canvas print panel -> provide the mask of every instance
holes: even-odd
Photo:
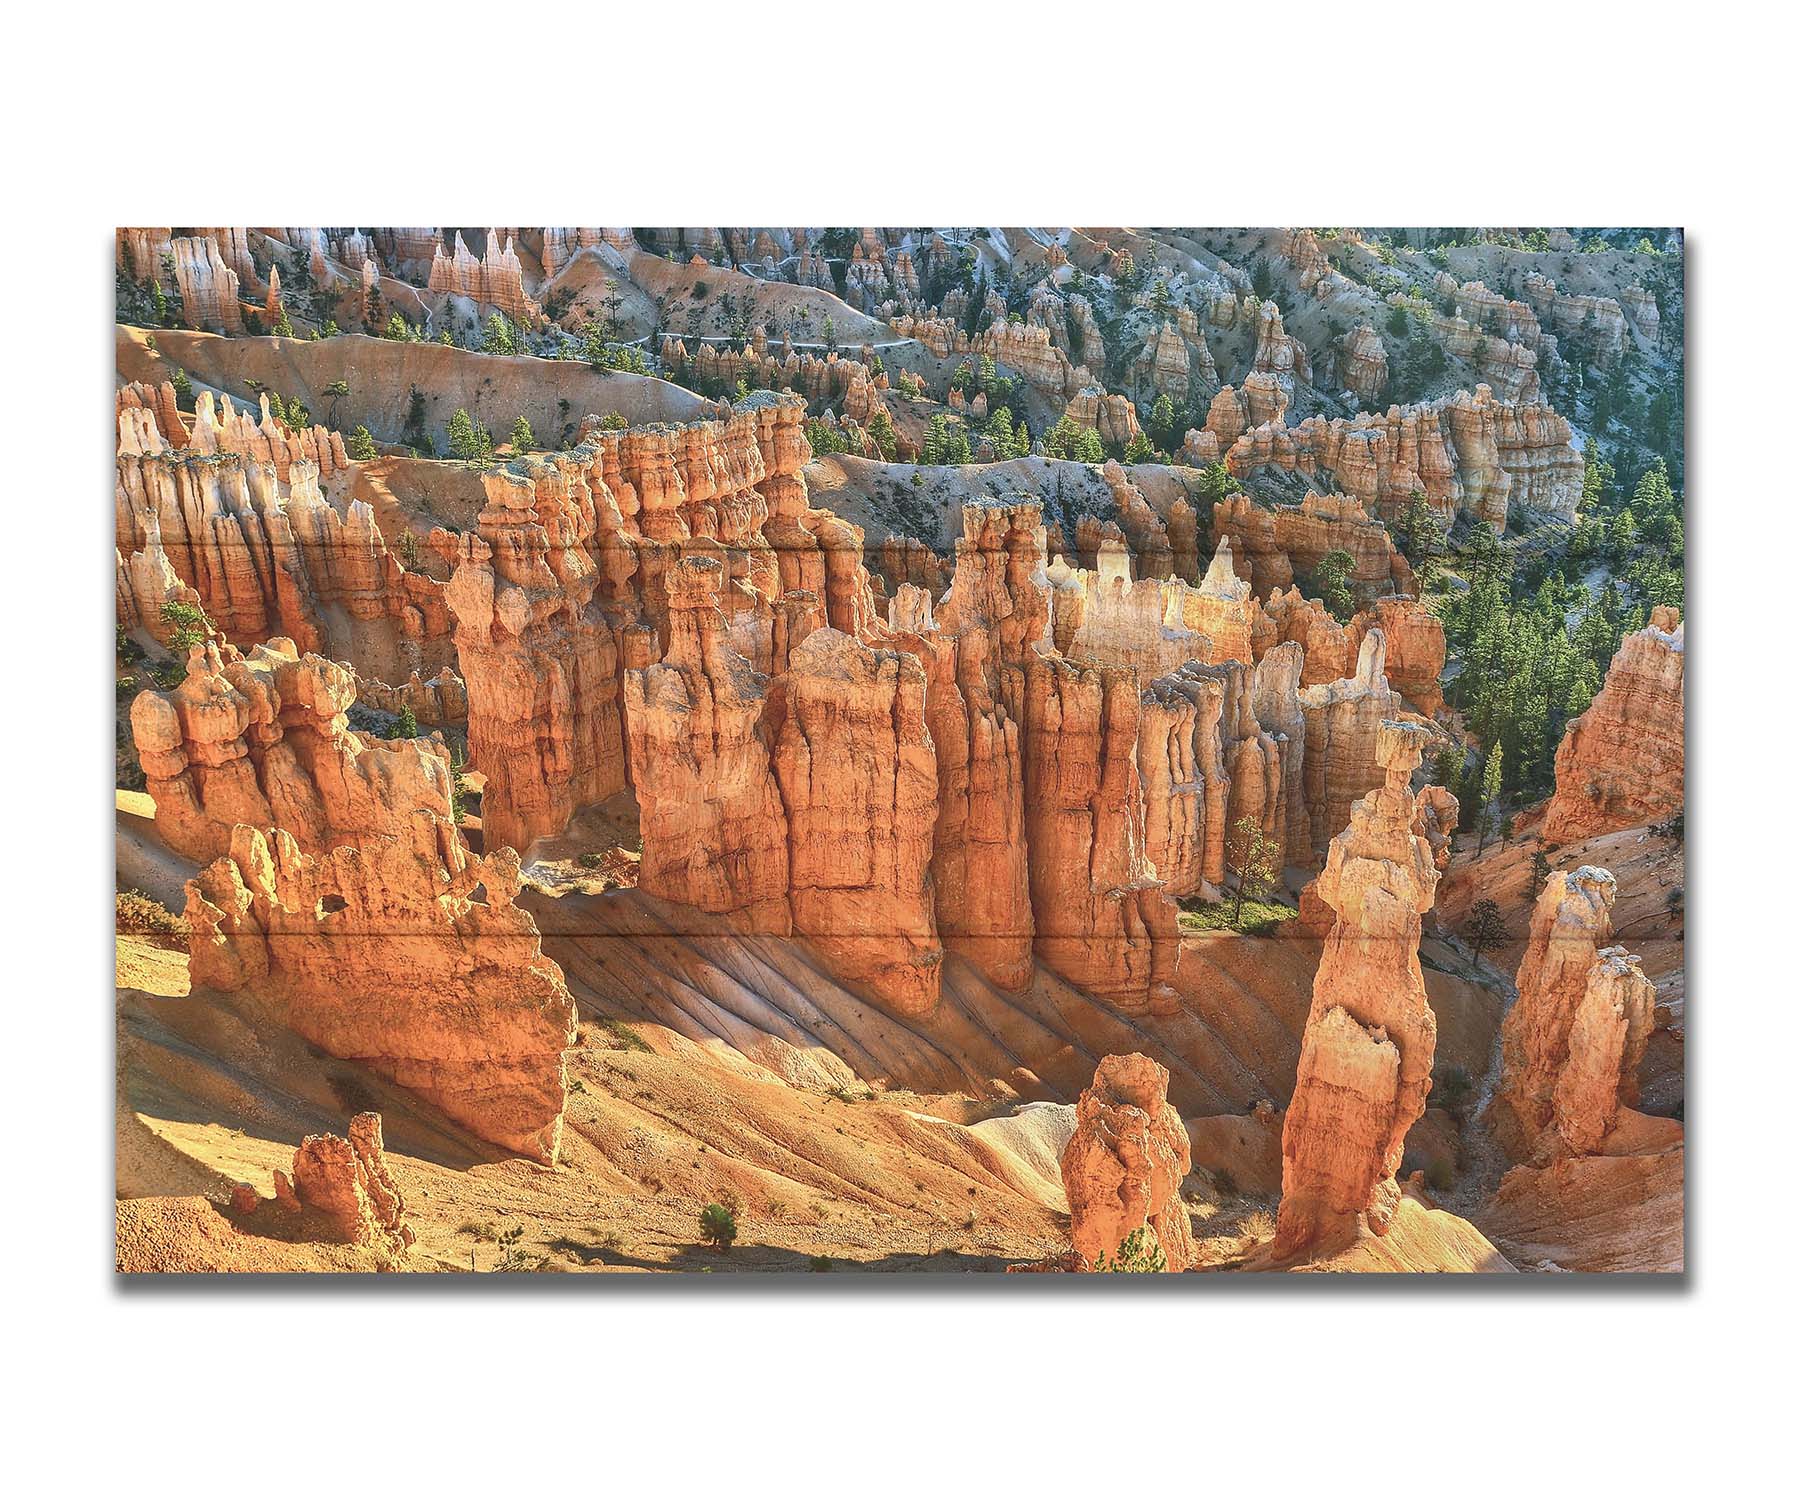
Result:
[[[1044,228],[120,228],[117,248],[117,1267],[123,1272],[710,1273],[1676,1272],[1684,1266],[1683,235],[1661,228]]]

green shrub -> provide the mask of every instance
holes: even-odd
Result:
[[[1427,1187],[1436,1192],[1448,1191],[1453,1186],[1454,1176],[1452,1165],[1448,1159],[1440,1157],[1433,1160],[1425,1170],[1424,1176]]]
[[[1166,1256],[1154,1235],[1147,1225],[1135,1229],[1125,1237],[1110,1260],[1103,1251],[1093,1266],[1094,1272],[1113,1274],[1139,1274],[1164,1272],[1167,1268]]]
[[[737,1236],[738,1231],[735,1216],[730,1209],[719,1203],[710,1203],[701,1210],[699,1217],[699,1230],[703,1242],[711,1244],[718,1253],[727,1252]]]

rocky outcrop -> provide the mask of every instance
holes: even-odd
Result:
[[[1495,1136],[1513,1157],[1540,1163],[1597,1149],[1623,1108],[1637,1103],[1636,1075],[1653,1026],[1654,990],[1634,957],[1621,948],[1607,946],[1617,885],[1609,871],[1584,865],[1572,872],[1552,871],[1534,907],[1526,950],[1517,975],[1517,998],[1502,1027],[1501,1079],[1489,1116]]]
[[[1147,1231],[1161,1251],[1166,1272],[1183,1272],[1195,1261],[1195,1247],[1180,1190],[1191,1164],[1189,1137],[1178,1112],[1168,1101],[1169,1070],[1140,1053],[1102,1057],[1091,1085],[1078,1099],[1075,1129],[1061,1155],[1061,1176],[1069,1207],[1071,1240],[1082,1271],[1117,1261],[1120,1245],[1136,1231]]]
[[[1284,330],[1280,309],[1272,302],[1263,302],[1257,313],[1257,340],[1251,368],[1253,372],[1273,376],[1287,397],[1291,399],[1296,384],[1309,385],[1313,382],[1310,361],[1305,345]]]
[[[1432,905],[1439,875],[1429,842],[1413,830],[1418,807],[1409,782],[1420,761],[1428,733],[1416,726],[1391,722],[1381,725],[1378,755],[1385,781],[1353,806],[1348,827],[1335,837],[1315,891],[1334,916],[1317,971],[1292,1100],[1284,1123],[1282,1191],[1273,1256],[1278,1262],[1326,1254],[1348,1242],[1363,1227],[1380,1236],[1390,1228],[1401,1197],[1396,1178],[1407,1132],[1424,1112],[1435,1054],[1436,1021],[1428,1002],[1418,956],[1423,917]]]
[[[187,327],[235,335],[243,332],[238,275],[227,266],[212,236],[176,237],[169,242],[175,282],[180,294],[183,321]]]
[[[1582,465],[1568,422],[1543,403],[1502,401],[1484,384],[1471,397],[1466,391],[1427,405],[1389,408],[1386,414],[1333,419],[1312,416],[1291,429],[1277,421],[1249,425],[1220,447],[1226,467],[1240,480],[1266,466],[1290,470],[1329,484],[1362,503],[1369,512],[1392,520],[1402,514],[1417,491],[1442,518],[1465,516],[1501,526],[1514,511],[1571,521],[1581,493]],[[1221,437],[1236,425],[1228,403],[1216,433]]]
[[[1556,790],[1545,813],[1544,835],[1555,843],[1570,842],[1664,818],[1683,807],[1685,774],[1684,674],[1686,629],[1676,609],[1658,605],[1645,629],[1625,637],[1609,668],[1604,686],[1585,712],[1568,724],[1555,759]]]
[[[260,397],[260,422],[234,407],[229,396],[221,396],[216,405],[211,391],[202,391],[197,398],[192,430],[185,445],[195,454],[235,453],[254,463],[273,464],[279,482],[289,484],[295,463],[309,463],[317,469],[320,481],[328,480],[351,467],[340,434],[318,424],[296,429],[272,417],[268,395]]]
[[[1289,840],[1290,791],[1287,776],[1299,781],[1301,745],[1290,745],[1285,731],[1265,729],[1256,714],[1259,697],[1267,706],[1283,692],[1293,700],[1297,675],[1290,645],[1272,653],[1255,669],[1240,660],[1209,667],[1195,661],[1148,684],[1143,693],[1137,751],[1146,809],[1146,853],[1159,876],[1173,895],[1199,894],[1217,900],[1225,885],[1230,832],[1242,818],[1250,818],[1285,851]],[[1302,736],[1297,706],[1286,715]]]
[[[1167,1014],[1179,1009],[1179,998],[1168,983],[1180,958],[1175,908],[1145,856],[1143,797],[1135,756],[1140,706],[1136,673],[1128,668],[1092,667],[1040,652],[1028,662],[1025,689],[1026,822],[1030,849],[1030,880],[1039,958],[1074,982],[1112,1001],[1123,1013]]]
[[[1385,644],[1384,669],[1390,683],[1417,713],[1434,718],[1443,706],[1442,678],[1447,652],[1443,623],[1436,614],[1421,601],[1403,594],[1381,598],[1355,616],[1345,630],[1348,657],[1342,675],[1350,674],[1363,642],[1371,631],[1380,630]]]
[[[1321,850],[1348,821],[1356,802],[1387,779],[1388,722],[1402,718],[1401,704],[1385,676],[1385,638],[1379,629],[1370,630],[1360,645],[1354,676],[1302,689],[1299,697],[1306,724],[1304,752],[1305,799],[1313,849]]]
[[[292,641],[278,638],[246,654],[209,642],[192,650],[185,680],[168,692],[146,689],[131,704],[132,734],[155,808],[156,833],[168,846],[190,859],[208,861],[228,853],[235,825],[279,826],[308,854],[395,836],[421,810],[447,821],[451,816],[452,776],[446,747],[423,739],[379,741],[350,732],[345,714],[355,700],[356,680],[348,665],[298,653]]]
[[[916,590],[902,590],[890,611],[894,645],[918,652],[927,675],[927,714],[938,763],[938,808],[931,865],[938,923],[946,947],[971,959],[1001,988],[1018,989],[1030,979],[1035,928],[1028,875],[1023,734],[1026,663],[1047,632],[1049,610],[1043,583],[1045,531],[1037,504],[964,507],[951,588],[934,616],[928,599]]]
[[[428,682],[416,672],[396,687],[372,678],[357,678],[356,699],[370,708],[393,714],[410,711],[420,725],[439,726],[465,722],[468,716],[468,700],[465,682],[448,667]]]
[[[639,887],[664,899],[732,917],[745,931],[783,934],[790,931],[788,830],[785,811],[762,727],[768,709],[767,680],[730,646],[719,602],[724,570],[715,558],[686,558],[665,572],[668,641],[661,660],[626,670],[624,680],[627,738],[644,842]]]
[[[277,1168],[273,1175],[274,1198],[265,1201],[249,1183],[239,1183],[233,1192],[232,1203],[236,1211],[268,1224],[273,1233],[378,1249],[399,1257],[416,1241],[406,1217],[406,1203],[385,1159],[381,1115],[365,1111],[349,1121],[348,1139],[327,1133],[306,1136],[294,1153],[291,1175]]]
[[[577,807],[609,797],[626,785],[618,652],[613,631],[594,599],[602,575],[581,541],[595,532],[592,495],[560,464],[526,460],[482,476],[487,499],[474,531],[461,537],[456,571],[444,592],[456,621],[457,654],[467,688],[469,759],[485,776],[483,832],[490,850],[507,844],[524,853],[540,837],[561,831]]]
[[[498,309],[510,319],[531,328],[544,321],[541,307],[527,295],[523,283],[523,267],[509,234],[503,248],[495,230],[488,229],[484,251],[479,259],[469,250],[460,233],[454,235],[454,253],[446,255],[440,242],[434,245],[427,284],[432,292],[459,294],[475,302]]]
[[[1338,347],[1339,385],[1359,401],[1370,404],[1378,400],[1389,376],[1389,362],[1380,336],[1372,326],[1364,322],[1345,335]]]
[[[1573,342],[1577,349],[1605,369],[1614,365],[1623,354],[1627,327],[1625,313],[1618,302],[1609,297],[1564,293],[1551,278],[1535,272],[1525,275],[1521,288],[1525,302],[1531,306],[1541,323],[1555,328],[1565,346]]]
[[[1348,583],[1366,601],[1392,593],[1413,594],[1416,585],[1409,564],[1394,546],[1387,529],[1355,499],[1341,495],[1308,495],[1299,506],[1260,507],[1247,495],[1238,494],[1214,503],[1212,522],[1214,536],[1230,541],[1233,557],[1246,563],[1253,591],[1260,599],[1309,577],[1329,552],[1342,550],[1353,558]]]
[[[1096,432],[1103,444],[1122,451],[1142,431],[1134,404],[1123,394],[1109,394],[1097,385],[1087,385],[1069,398],[1065,411],[1066,418],[1074,424]]]
[[[793,930],[819,944],[840,977],[864,988],[899,1015],[927,1015],[936,1007],[943,953],[936,931],[930,869],[938,792],[936,753],[926,722],[926,678],[916,655],[867,647],[837,630],[826,628],[812,632],[788,657],[784,716],[772,758],[787,817]]]
[[[1559,1137],[1573,1155],[1587,1154],[1599,1150],[1620,1117],[1621,1110],[1635,1105],[1638,1097],[1637,1076],[1654,1024],[1655,988],[1642,971],[1639,958],[1618,946],[1599,951],[1569,1033],[1568,1059],[1552,1096],[1553,1117]]]
[[[295,641],[299,648],[357,662],[363,669],[391,680],[416,670],[433,674],[451,662],[450,627],[442,582],[407,568],[385,543],[368,503],[352,500],[342,513],[321,493],[317,463],[293,458],[284,486],[274,465],[231,452],[203,452],[192,442],[182,449],[165,442],[148,408],[121,408],[115,496],[116,544],[122,560],[159,548],[179,581],[192,588],[213,624],[231,641],[246,647],[280,634]]]
[[[558,966],[542,956],[538,932],[529,914],[514,904],[520,886],[519,859],[507,848],[483,858],[470,855],[450,823],[418,810],[399,834],[308,856],[285,830],[236,826],[229,853],[206,867],[187,886],[190,969],[195,986],[234,992],[331,1056],[354,1060],[429,1102],[482,1139],[544,1162],[557,1160],[566,1090],[563,1052],[576,1041],[576,1013]]]
[[[155,425],[165,443],[173,447],[184,447],[189,439],[187,425],[179,409],[177,396],[172,382],[164,381],[155,386],[134,382],[121,385],[116,393],[116,411],[121,413],[127,408],[142,408],[153,413]]]

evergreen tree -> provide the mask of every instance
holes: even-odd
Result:
[[[1496,743],[1489,750],[1485,761],[1481,790],[1481,807],[1477,854],[1484,848],[1489,824],[1498,824],[1502,774],[1504,757],[1501,745]]]
[[[1327,609],[1341,623],[1348,623],[1355,613],[1357,601],[1348,581],[1355,565],[1355,559],[1350,553],[1341,549],[1332,549],[1320,562],[1313,574],[1313,583]]]
[[[366,462],[374,460],[378,455],[372,436],[366,426],[359,424],[352,429],[346,443],[346,452],[351,461]]]
[[[522,414],[514,423],[509,436],[509,441],[516,456],[538,447],[537,441],[527,419]]]

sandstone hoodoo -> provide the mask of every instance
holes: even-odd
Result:
[[[1517,975],[1517,998],[1503,1028],[1502,1073],[1493,1108],[1495,1134],[1518,1159],[1592,1152],[1599,1144],[1622,1107],[1637,1103],[1636,1075],[1653,1026],[1654,990],[1631,953],[1609,943],[1617,885],[1609,871],[1584,865],[1570,873],[1552,872],[1532,912],[1529,941]]]
[[[1645,629],[1625,638],[1612,662],[1605,684],[1585,713],[1568,725],[1555,761],[1556,790],[1545,816],[1545,837],[1567,843],[1665,818],[1683,806],[1685,766],[1684,701],[1685,626],[1676,610],[1659,605]]]
[[[199,861],[227,854],[235,825],[280,826],[309,854],[397,834],[416,810],[449,820],[454,786],[448,751],[441,742],[366,740],[348,729],[347,712],[356,700],[356,682],[347,665],[297,653],[292,642],[278,638],[247,654],[210,642],[192,649],[185,678],[167,693],[148,688],[131,703],[132,732],[154,806],[157,833],[172,849]]]
[[[405,1200],[390,1171],[384,1152],[381,1115],[366,1111],[350,1120],[347,1139],[330,1133],[306,1136],[294,1153],[291,1174],[275,1169],[273,1201],[263,1199],[252,1185],[240,1182],[233,1194],[232,1207],[280,1235],[300,1235],[364,1247],[377,1247],[395,1257],[402,1256],[417,1238],[407,1222]]]
[[[1683,443],[1662,392],[1680,390],[1680,236],[1594,231],[1057,228],[168,227],[118,231],[114,422],[120,1266],[459,1272],[781,1269],[1492,1271],[1680,1265],[1685,1039],[1681,574]]]
[[[1187,1129],[1167,1098],[1169,1071],[1148,1057],[1135,1053],[1103,1058],[1076,1106],[1076,1126],[1061,1154],[1061,1177],[1070,1212],[1071,1238],[1080,1270],[1104,1269],[1120,1261],[1122,1247],[1134,1248],[1142,1259],[1162,1262],[1154,1268],[1176,1273],[1188,1269],[1196,1253],[1180,1188],[1192,1164]]]
[[[1334,917],[1317,971],[1292,1100],[1284,1125],[1282,1191],[1273,1256],[1280,1261],[1329,1252],[1355,1237],[1359,1226],[1381,1236],[1391,1225],[1401,1192],[1395,1179],[1407,1133],[1424,1112],[1435,1057],[1437,1022],[1427,998],[1418,954],[1423,918],[1435,896],[1439,875],[1428,839],[1414,829],[1423,801],[1409,787],[1429,735],[1418,726],[1388,720],[1379,725],[1377,754],[1385,782],[1353,804],[1348,827],[1334,839],[1315,892]]]

